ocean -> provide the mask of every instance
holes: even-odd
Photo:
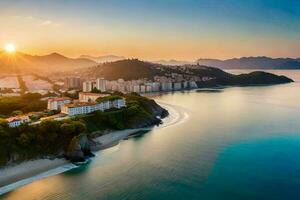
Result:
[[[72,169],[66,172],[36,181],[14,190],[0,197],[0,199],[11,200],[21,199],[26,200],[42,199],[47,200],[59,200],[63,199],[74,200],[98,200],[141,199],[145,200],[200,199],[225,200],[244,199],[300,199],[300,71],[292,70],[273,70],[272,73],[287,75],[296,81],[295,83],[271,86],[251,87],[232,87],[223,89],[219,91],[200,91],[178,92],[159,95],[154,98],[158,101],[171,106],[177,111],[176,122],[161,128],[155,128],[147,133],[123,141],[118,145],[106,150],[98,152],[96,157],[88,165]],[[248,71],[242,70],[232,70],[231,73],[243,73]],[[166,123],[170,122],[174,116],[170,116]]]

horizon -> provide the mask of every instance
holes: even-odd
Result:
[[[75,1],[67,1],[62,4],[58,1],[0,1],[2,32],[0,40],[1,47],[8,43],[14,43],[18,51],[25,52],[32,55],[45,55],[57,52],[68,57],[76,58],[82,55],[91,55],[95,56],[108,55],[119,55],[128,58],[136,58],[144,60],[173,60],[193,61],[200,58],[219,59],[225,59],[245,57],[257,57],[254,55],[261,55],[274,58],[300,58],[300,52],[299,37],[300,23],[299,1],[291,0],[285,2],[266,0],[262,1],[256,0],[239,2],[232,0],[224,2],[202,0],[198,1],[190,0],[175,3],[169,0],[163,2],[155,1],[133,1],[129,2],[115,1],[90,1],[83,2]]]
[[[214,58],[197,58],[193,60],[182,60],[174,58],[168,59],[159,58],[155,60],[138,58],[139,57],[126,57],[122,55],[107,54],[99,55],[95,55],[83,54],[76,57],[68,56],[56,51],[47,53],[45,54],[31,54],[26,52],[16,51],[12,54],[18,54],[18,53],[31,56],[41,56],[39,57],[47,56],[55,54],[66,57],[67,58],[75,59],[79,59],[86,56],[95,58],[104,57],[116,56],[117,57],[122,57],[124,58],[119,60],[136,59],[143,61],[156,62],[163,61],[170,62],[168,61],[188,62],[197,62],[197,60],[218,60],[223,61],[235,59],[250,58],[261,58],[280,59],[300,59],[300,57],[273,57],[262,55],[257,55],[237,57],[233,57],[224,59]],[[0,53],[6,53],[5,47],[4,49],[3,47],[1,51],[0,49]],[[87,59],[91,60],[93,59],[85,58],[83,59]],[[10,54],[12,53],[7,53]]]

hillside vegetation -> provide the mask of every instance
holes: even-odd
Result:
[[[127,128],[136,128],[161,124],[161,120],[157,116],[162,118],[168,115],[168,112],[157,104],[152,100],[134,93],[125,95],[121,94],[120,95],[127,100],[127,107],[120,109],[113,109],[105,112],[97,111],[88,115],[77,116],[77,117],[61,121],[49,120],[43,121],[39,124],[34,125],[24,124],[15,128],[10,128],[4,119],[0,119],[0,166],[8,163],[17,162],[29,159],[50,156],[54,157],[60,155],[66,155],[67,152],[72,153],[77,143],[82,139],[88,140],[92,137],[95,137],[94,133],[95,131],[99,132],[106,130],[119,130]]]

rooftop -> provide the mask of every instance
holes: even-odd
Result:
[[[95,96],[100,97],[104,97],[110,95],[108,94],[97,93],[85,92],[80,92],[79,95]]]
[[[29,119],[29,117],[25,115],[21,116],[17,116],[8,118],[5,120],[9,123],[16,121],[30,120]]]
[[[71,98],[67,97],[56,97],[54,98],[49,98],[48,101],[60,101],[71,100]]]

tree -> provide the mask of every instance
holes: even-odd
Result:
[[[17,111],[13,111],[11,115],[14,116],[18,116],[23,115],[23,112],[19,110],[15,110]]]

